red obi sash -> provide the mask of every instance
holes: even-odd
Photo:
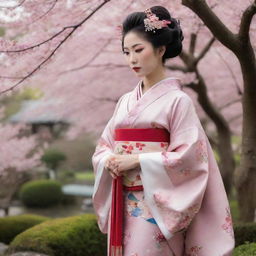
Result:
[[[122,175],[112,180],[112,193],[111,212],[110,235],[109,256],[122,256],[123,250],[122,242],[123,236],[123,190],[130,191],[139,191],[143,190],[143,186],[134,186],[130,187],[123,185]],[[130,128],[124,128],[122,129],[115,129],[115,141],[139,141],[162,142],[170,142],[170,137],[169,133],[166,129],[156,128],[136,128],[138,129]]]

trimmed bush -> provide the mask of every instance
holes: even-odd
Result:
[[[0,219],[0,242],[7,244],[8,244],[12,241],[14,237],[26,230],[32,227],[45,221],[51,219],[43,216],[29,214],[25,214],[23,215],[12,216],[2,217]]]
[[[56,170],[62,160],[63,161],[67,159],[67,158],[65,154],[57,149],[52,148],[48,148],[45,152],[41,159],[50,169]]]
[[[34,251],[52,256],[99,256],[106,255],[107,247],[107,236],[101,233],[98,228],[96,215],[92,214],[82,214],[82,215],[50,220],[35,226],[27,230],[15,237],[15,238],[11,243],[7,253],[11,253],[19,251]]]
[[[241,223],[239,224],[235,224],[234,227],[235,239],[236,243],[236,247],[243,244],[247,242],[254,243],[256,243],[256,223]]]
[[[255,256],[256,254],[256,243],[246,243],[248,244],[241,245],[235,248],[233,256]]]
[[[23,185],[20,190],[19,195],[21,200],[24,204],[25,205],[29,207],[48,207],[59,203],[62,199],[63,195],[61,185],[62,184],[58,182],[53,180],[38,180],[34,181],[30,181],[24,184]]]

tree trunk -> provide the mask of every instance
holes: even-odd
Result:
[[[238,193],[237,194],[240,212],[240,220],[246,222],[254,221],[256,205],[256,122],[256,65],[255,54],[250,41],[250,27],[253,17],[256,12],[256,0],[253,1],[243,13],[238,34],[232,33],[216,15],[208,5],[205,0],[182,0],[182,4],[188,7],[198,15],[216,38],[236,55],[240,63],[243,77],[244,87],[244,91],[242,99],[243,113],[242,146],[240,167],[235,170],[235,185]]]
[[[211,119],[214,123],[217,129],[217,134],[218,138],[217,149],[219,153],[220,159],[220,163],[219,165],[226,192],[229,196],[230,195],[233,182],[233,175],[235,168],[235,163],[233,151],[232,149],[231,134],[228,124],[220,112],[218,112],[212,103],[208,96],[207,91],[206,85],[203,77],[199,73],[197,69],[195,69],[196,74],[198,79],[198,83],[190,87],[197,93],[198,97],[198,101],[206,113]]]
[[[236,169],[235,176],[235,183],[237,191],[238,200],[240,212],[240,220],[245,222],[249,222],[254,221],[255,217],[256,201],[256,62],[254,57],[253,50],[249,45],[246,49],[241,49],[239,52],[239,59],[243,75],[244,87],[244,92],[242,100],[243,104],[243,120],[242,141],[242,145],[241,160],[239,168]]]

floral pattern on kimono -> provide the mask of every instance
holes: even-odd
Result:
[[[185,231],[188,226],[197,212],[198,212],[200,208],[200,204],[198,203],[193,204],[190,208],[189,206],[185,211],[178,212],[180,211],[171,210],[167,207],[165,206],[168,204],[169,198],[160,194],[160,193],[156,194],[155,192],[154,197],[157,205],[162,211],[163,219],[169,231],[174,234],[178,232]]]
[[[146,206],[144,199],[144,195],[143,198],[141,200],[135,197],[134,193],[131,192],[127,194],[127,199],[126,213],[131,216],[136,217],[140,217],[153,224],[157,224],[156,223],[147,205]]]
[[[189,253],[186,254],[186,256],[198,256],[199,254],[198,255],[199,252],[202,248],[202,246],[194,246],[189,249]]]
[[[121,141],[123,142],[117,141],[115,147],[115,152],[118,154],[137,154],[141,153],[141,151],[145,152],[146,151],[151,152],[152,150],[161,149],[159,150],[165,149],[168,147],[169,143],[167,142],[142,142],[144,143],[137,141]]]
[[[153,235],[153,239],[155,240],[156,244],[156,245],[159,249],[161,246],[161,242],[166,241],[165,237],[164,236],[160,230],[158,233],[157,231],[157,233]]]
[[[131,233],[129,232],[124,232],[123,242],[125,246],[127,244],[131,238]]]
[[[138,89],[140,84],[132,91],[125,94],[119,99],[113,114],[102,134],[92,159],[95,176],[95,181],[93,197],[93,205],[98,218],[98,224],[101,231],[106,234],[111,204],[111,188],[112,178],[109,172],[104,172],[104,163],[109,156],[118,153],[114,151],[115,147],[114,130],[121,128],[166,128],[170,134],[170,144],[167,148],[160,145],[154,147],[143,141],[120,143],[119,154],[139,154],[140,166],[140,173],[135,172],[132,177],[127,177],[129,180],[128,185],[136,185],[140,183],[143,185],[144,200],[152,215],[157,225],[150,225],[151,228],[157,226],[167,241],[177,239],[177,243],[170,244],[175,256],[185,256],[183,249],[191,256],[196,256],[201,254],[215,256],[231,256],[235,244],[234,242],[232,222],[225,190],[214,154],[196,112],[190,97],[180,89],[177,80],[168,78],[156,84],[144,93],[142,97],[138,97]],[[130,224],[140,222],[147,224],[152,224],[142,218],[144,209],[141,203],[125,198],[131,204],[127,209],[125,218],[131,220]],[[132,234],[132,238],[127,234],[127,247],[131,246],[126,256],[144,256],[144,250],[136,248],[136,239],[140,234]],[[153,241],[157,242],[156,234],[148,232],[146,243]],[[152,251],[151,255],[163,255]],[[219,189],[216,194],[216,185]],[[143,242],[140,246],[144,246]]]
[[[169,144],[168,142],[152,142],[144,141],[146,142],[136,141],[116,141],[115,143],[115,147],[114,151],[115,153],[124,155],[131,154],[138,154],[142,152],[149,152],[162,150],[166,150]],[[124,173],[123,178],[123,184],[127,186],[135,186],[142,185],[140,174],[141,171],[139,166],[136,168],[128,172]]]
[[[199,162],[206,162],[207,164],[208,159],[207,152],[207,148],[206,144],[204,140],[199,140],[196,145],[196,149],[197,159]]]
[[[234,237],[234,233],[232,221],[232,217],[230,211],[230,207],[228,206],[225,208],[226,212],[225,223],[221,226],[223,230],[224,230],[229,234],[230,234],[233,239]]]

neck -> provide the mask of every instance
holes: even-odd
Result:
[[[165,68],[163,67],[158,68],[160,69],[153,70],[155,71],[151,73],[143,78],[143,92],[144,92],[150,88],[152,86],[158,82],[168,77],[166,76],[165,72]]]

